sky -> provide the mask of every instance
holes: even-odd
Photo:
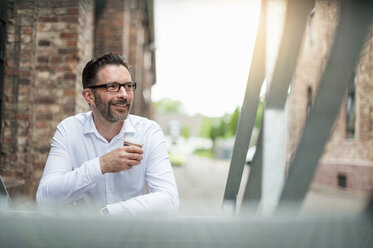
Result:
[[[155,26],[157,83],[152,89],[152,100],[157,101],[163,98],[169,98],[181,101],[187,114],[192,115],[198,113],[212,117],[216,117],[233,112],[235,108],[242,105],[248,76],[258,23],[260,4],[260,0],[155,0]]]

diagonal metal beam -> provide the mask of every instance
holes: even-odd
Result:
[[[261,129],[256,146],[256,151],[250,165],[249,177],[248,177],[246,186],[244,192],[242,201],[242,205],[240,210],[240,214],[251,215],[255,214],[261,198],[262,182],[262,167],[263,145],[263,129]]]
[[[302,138],[297,149],[288,177],[283,190],[278,209],[278,211],[287,210],[290,208],[293,214],[295,210],[299,210],[311,182],[320,157],[328,139],[347,89],[350,80],[353,76],[355,67],[369,27],[372,21],[373,1],[343,0],[341,4],[341,15],[333,49],[324,74],[320,83],[319,90],[313,106],[310,111],[305,127]]]
[[[245,96],[238,123],[235,141],[233,149],[232,157],[225,190],[223,202],[223,208],[226,204],[230,205],[235,205],[236,197],[238,193],[249,145],[257,111],[259,99],[260,90],[265,77],[265,54],[266,12],[266,0],[262,0],[261,7],[261,12],[258,29],[257,37],[254,50],[252,62],[246,88]]]
[[[7,189],[3,180],[1,176],[0,177],[0,210],[4,208],[7,208],[10,203],[10,198]]]
[[[268,93],[266,97],[264,116],[263,147],[262,189],[260,215],[269,215],[273,213],[277,206],[285,179],[285,166],[286,160],[285,117],[284,108],[288,93],[288,89],[293,77],[294,72],[308,17],[314,5],[314,0],[287,0],[287,7],[284,30],[282,36],[278,54]]]
[[[283,109],[286,101],[289,86],[292,80],[295,69],[298,56],[298,52],[302,42],[304,32],[306,25],[307,19],[314,5],[314,0],[287,0],[287,9],[284,29],[275,66],[266,100],[266,108]]]

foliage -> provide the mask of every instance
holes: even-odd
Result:
[[[170,152],[169,155],[170,162],[172,166],[182,166],[185,162],[186,159],[185,158],[183,154],[179,153],[174,153]]]
[[[194,154],[198,155],[198,156],[211,158],[213,157],[213,153],[212,149],[198,149],[194,151]]]
[[[202,123],[200,127],[199,136],[203,138],[210,138],[210,131],[212,127],[212,118],[209,118],[205,117],[204,119],[203,117]]]
[[[156,108],[157,113],[182,113],[183,109],[183,105],[181,101],[177,100],[173,100],[169,98],[164,98],[156,102],[154,102],[155,110]]]
[[[186,139],[188,139],[190,136],[190,129],[188,125],[184,125],[182,128],[181,132],[183,137]]]
[[[234,136],[236,132],[237,128],[238,121],[240,113],[239,108],[237,107],[232,114],[226,114],[223,116],[219,118],[213,118],[205,117],[202,123],[200,130],[200,136],[202,137],[209,138],[213,141],[220,137],[223,138],[230,138]]]
[[[234,110],[234,111],[230,118],[229,125],[229,129],[234,137],[235,134],[237,129],[237,127],[240,114],[240,111],[238,107]]]
[[[263,100],[260,100],[258,104],[257,114],[256,115],[255,124],[254,124],[257,129],[260,129],[262,121],[263,114],[264,110],[264,104]]]

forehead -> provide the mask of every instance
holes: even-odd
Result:
[[[122,65],[105,65],[104,67],[100,69],[97,75],[99,83],[100,82],[117,82],[121,83],[131,81],[131,76],[128,70]]]

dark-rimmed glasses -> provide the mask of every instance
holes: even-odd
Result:
[[[89,86],[86,88],[93,88],[91,89],[100,88],[104,88],[109,92],[119,92],[121,87],[123,86],[126,92],[131,92],[135,91],[136,87],[136,82],[128,82],[121,84],[116,82],[112,82],[112,83],[103,84],[99,85]]]

